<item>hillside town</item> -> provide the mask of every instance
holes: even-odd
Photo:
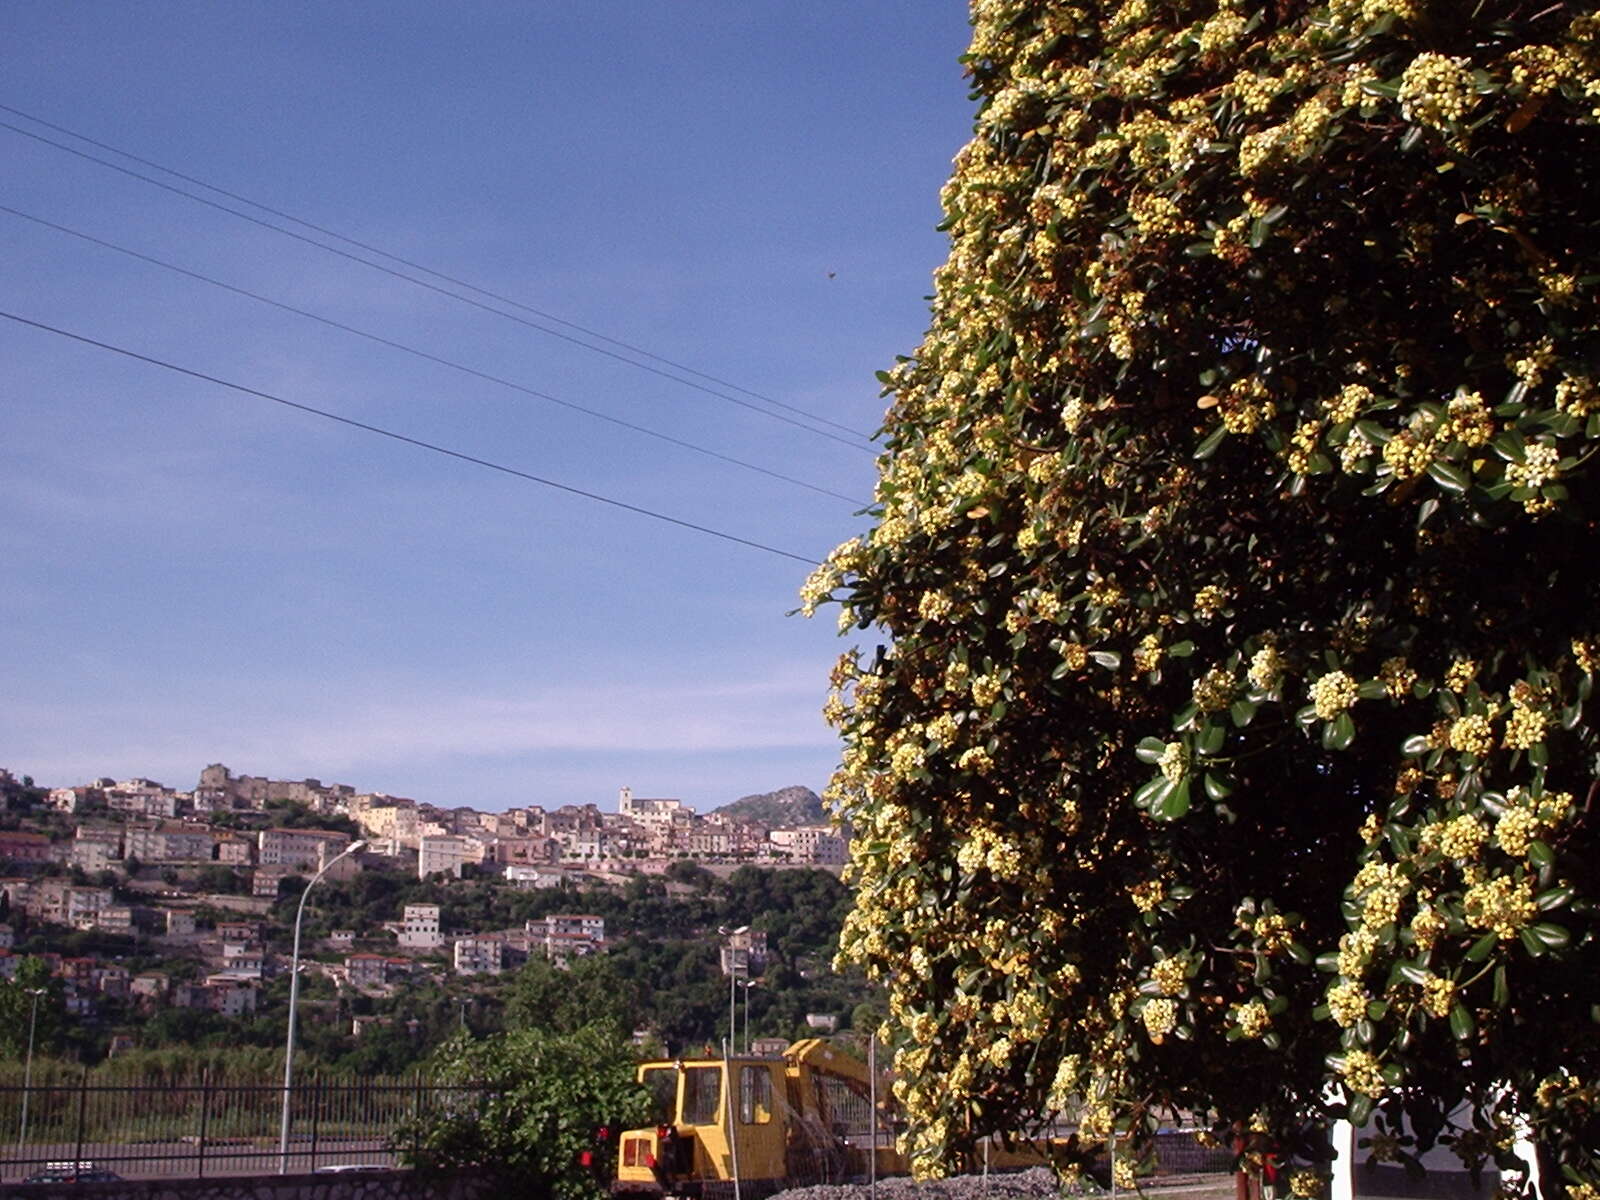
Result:
[[[775,825],[741,817],[741,802],[704,816],[677,799],[645,799],[622,787],[615,813],[590,804],[547,810],[536,805],[499,812],[438,806],[314,780],[284,781],[234,773],[213,763],[187,791],[144,778],[100,779],[87,786],[45,788],[0,771],[0,794],[6,805],[0,846],[0,977],[13,978],[22,959],[19,931],[32,934],[27,955],[47,964],[68,1015],[93,1016],[107,1003],[133,1013],[180,1007],[242,1018],[257,1011],[265,985],[289,972],[288,919],[279,900],[299,893],[314,876],[345,884],[371,873],[443,886],[466,880],[522,891],[613,886],[652,879],[669,890],[685,868],[730,870],[742,865],[836,868],[846,857],[844,836],[823,822]],[[301,970],[326,979],[341,993],[386,998],[412,983],[500,975],[539,957],[559,968],[607,948],[606,919],[587,912],[554,913],[507,928],[451,928],[439,903],[406,903],[394,919],[372,928],[331,928],[308,947]],[[721,939],[723,975],[759,974],[767,957],[766,934],[742,928]],[[58,945],[75,933],[156,952],[179,969],[130,970],[122,954],[67,954]],[[805,789],[788,789],[809,799],[799,810],[821,815],[814,795]],[[351,1032],[360,1035],[362,1022],[386,1018],[355,1016]]]

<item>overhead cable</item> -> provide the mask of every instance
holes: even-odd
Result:
[[[710,395],[758,414],[867,453],[877,453],[853,432],[850,438],[830,432],[663,369],[591,343],[512,312],[321,241],[240,210],[5,121],[0,121],[1,128],[180,196],[329,253],[556,338]],[[812,420],[827,420],[807,414]]]
[[[1,212],[223,290],[521,393],[769,477],[865,508],[864,501],[742,459],[666,434],[414,347],[291,305],[1,203]]]
[[[590,491],[559,482],[330,411],[305,404],[39,321],[5,310],[0,310],[1,318],[151,365],[434,453],[663,522],[812,566],[817,565],[815,559]]]

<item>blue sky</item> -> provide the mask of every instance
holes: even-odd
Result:
[[[839,641],[831,617],[790,618],[805,565],[463,464],[0,319],[0,687],[0,764],[53,785],[138,774],[189,787],[206,762],[485,808],[614,800],[620,785],[710,808],[755,790],[826,783],[837,745],[818,714]],[[3,22],[1,103],[868,435],[884,410],[873,375],[919,342],[932,270],[945,256],[936,195],[971,124],[961,65],[967,14],[952,0],[789,3],[208,3],[9,5]],[[863,526],[853,504],[667,444],[0,213],[0,310],[803,556],[819,556]],[[871,496],[873,455],[274,233],[2,128],[0,204],[841,495]],[[199,190],[7,111],[0,120],[194,191]]]

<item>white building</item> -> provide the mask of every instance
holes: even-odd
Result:
[[[457,974],[463,975],[486,974],[501,974],[505,964],[505,944],[500,938],[489,936],[479,937],[465,937],[456,940],[454,947],[454,967]]]
[[[418,879],[425,879],[436,873],[447,873],[457,878],[461,878],[463,866],[468,863],[479,864],[483,859],[484,844],[477,839],[456,835],[429,835],[418,838]]]
[[[821,865],[841,865],[847,860],[846,840],[826,824],[773,829],[768,837],[779,854],[793,861]]]
[[[439,948],[443,943],[440,927],[440,906],[432,904],[411,904],[405,906],[403,922],[398,936],[400,946],[420,950],[431,950]]]

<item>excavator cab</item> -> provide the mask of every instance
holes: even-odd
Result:
[[[656,1101],[656,1127],[622,1131],[614,1193],[652,1197],[732,1197],[735,1179],[741,1200],[753,1200],[795,1184],[829,1182],[868,1172],[867,1158],[876,1153],[881,1174],[903,1171],[885,1127],[875,1127],[871,1121],[865,1065],[815,1039],[794,1044],[781,1058],[747,1057],[659,1060],[640,1064],[638,1079]]]

